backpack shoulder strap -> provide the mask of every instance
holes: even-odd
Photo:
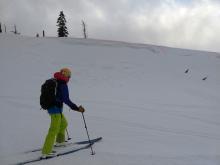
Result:
[[[53,78],[50,80],[53,80],[55,83],[55,97],[57,93],[58,82],[57,79]]]

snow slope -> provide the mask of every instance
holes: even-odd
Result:
[[[45,111],[40,111],[39,101],[40,85],[62,67],[68,67],[72,69],[72,78],[69,84],[70,96],[77,105],[83,104],[86,109],[85,115],[89,132],[91,137],[103,136],[103,141],[94,146],[96,156],[91,156],[89,150],[80,151],[73,154],[33,164],[48,165],[72,164],[95,165],[197,165],[220,165],[220,53],[215,53],[171,48],[158,46],[109,41],[65,38],[36,38],[8,35],[0,35],[0,73],[1,77],[0,94],[0,105],[1,109],[0,122],[0,164],[4,165],[18,162],[38,155],[41,153],[29,154],[23,154],[24,151],[42,146],[50,120]],[[82,118],[80,113],[74,112],[65,107],[65,114],[69,122],[68,130],[73,141],[86,140],[87,137]],[[186,69],[190,69],[188,73],[184,73]],[[201,80],[208,75],[205,81]]]

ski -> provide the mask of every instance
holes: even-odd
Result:
[[[54,158],[65,155],[69,154],[82,150],[87,149],[91,147],[91,145],[95,145],[94,144],[102,139],[102,137],[98,137],[100,138],[93,139],[92,138],[91,143],[90,145],[89,141],[76,142],[81,144],[85,144],[87,145],[78,148],[66,151],[59,152],[56,156],[52,157],[49,157],[44,159],[40,157],[34,159],[28,160],[14,164],[15,165],[23,165],[31,163],[36,162],[42,161]]]
[[[61,147],[63,148],[68,147],[74,145],[78,145],[89,144],[90,142],[87,140],[83,141],[75,142],[70,142],[65,145],[65,147]],[[28,150],[30,151],[26,151],[23,153],[30,153],[37,152],[42,150],[42,148],[36,148],[38,149]],[[102,139],[102,137],[98,137],[98,138],[91,139],[91,143],[95,143],[96,142]],[[60,147],[53,146],[55,147],[53,148],[60,148]]]

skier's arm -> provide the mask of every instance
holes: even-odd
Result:
[[[73,110],[74,110],[78,111],[79,109],[79,107],[69,99],[69,94],[68,87],[66,84],[61,86],[62,96],[62,101],[67,105]]]

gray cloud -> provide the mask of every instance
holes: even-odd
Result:
[[[219,45],[220,43],[220,19],[220,2],[216,0],[140,0],[136,1],[132,0],[109,0],[105,1],[101,0],[18,0],[0,0],[0,21],[5,24],[12,30],[14,24],[16,24],[20,32],[25,35],[35,36],[37,33],[41,33],[44,28],[48,36],[56,36],[57,27],[56,26],[56,21],[60,10],[63,10],[67,18],[69,32],[72,37],[82,37],[81,26],[81,22],[82,18],[86,22],[88,27],[89,37],[94,38],[126,41],[133,42],[140,42],[177,47],[196,49],[202,49],[216,51],[220,51]]]

